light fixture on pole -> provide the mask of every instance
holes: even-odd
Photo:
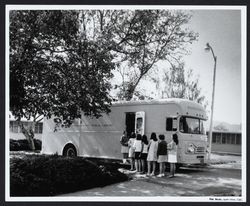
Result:
[[[212,48],[209,44],[208,42],[206,45],[206,46],[205,50],[209,52],[210,51],[211,51],[213,56],[214,61],[214,65],[213,82],[212,98],[211,109],[210,125],[209,134],[209,154],[208,158],[210,161],[212,146],[212,137],[213,121],[213,115],[214,103],[215,87],[216,71],[216,69],[217,57],[216,57]]]

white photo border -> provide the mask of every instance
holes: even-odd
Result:
[[[14,202],[32,202],[45,201],[56,202],[60,201],[69,202],[77,202],[81,201],[96,202],[132,202],[130,201],[137,202],[246,202],[247,193],[246,188],[246,170],[247,166],[246,157],[247,152],[246,147],[247,142],[246,141],[247,122],[246,109],[247,108],[246,101],[246,81],[247,75],[246,70],[247,66],[246,63],[247,39],[246,41],[247,33],[247,17],[246,19],[247,11],[247,6],[198,6],[180,5],[176,6],[170,5],[141,5],[143,6],[135,5],[39,5],[39,7],[36,5],[6,5],[5,10],[6,23],[5,30],[6,37],[5,42],[5,51],[6,55],[5,59],[6,63],[5,68],[5,108],[5,181],[5,201]],[[140,197],[136,196],[122,197],[99,197],[95,196],[83,197],[58,197],[54,196],[42,197],[10,197],[10,181],[9,146],[9,76],[9,12],[12,10],[78,10],[81,9],[86,9],[90,10],[101,9],[128,9],[132,10],[139,9],[161,9],[184,10],[241,10],[241,76],[242,96],[241,94],[242,102],[242,167],[241,171],[242,179],[242,197],[211,197],[207,196],[203,197],[173,197],[169,196],[163,197]]]

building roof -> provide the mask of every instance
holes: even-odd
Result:
[[[241,133],[241,124],[230,124],[226,122],[216,121],[214,121],[213,124],[213,132],[230,133]],[[209,131],[209,127],[210,123],[209,121],[206,121],[205,126],[207,131]]]

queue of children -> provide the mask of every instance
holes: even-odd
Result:
[[[156,166],[159,162],[159,173],[156,177],[161,177],[165,176],[166,165],[167,161],[170,165],[170,177],[174,177],[175,171],[175,165],[177,162],[177,152],[178,138],[177,134],[174,134],[170,143],[167,143],[163,134],[159,134],[159,140],[158,141],[156,133],[152,132],[149,142],[146,135],[131,133],[130,138],[125,140],[125,132],[121,139],[122,151],[124,159],[128,158],[130,159],[131,171],[135,171],[142,174],[146,174],[149,176],[156,176]],[[124,145],[127,147],[124,151]],[[128,153],[124,154],[124,152],[125,151]],[[147,170],[145,169],[147,164]]]

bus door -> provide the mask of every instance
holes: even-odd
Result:
[[[127,112],[126,115],[126,121],[125,119],[126,125],[126,131],[128,136],[130,136],[133,131],[134,133],[135,129],[135,113],[133,112]]]
[[[135,132],[138,134],[144,135],[145,131],[145,112],[143,111],[139,111],[141,112],[136,112],[135,117]]]

